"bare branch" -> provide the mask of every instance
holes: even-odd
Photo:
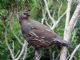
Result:
[[[42,10],[42,13],[43,17],[41,21],[42,25],[44,23],[46,12],[43,8]]]
[[[65,13],[66,15],[66,10],[58,19],[51,28],[53,30],[57,27],[62,17],[64,17]]]
[[[52,60],[56,59],[54,58],[55,56],[55,51],[53,51],[52,54]]]
[[[25,51],[26,43],[27,45],[26,41],[27,40],[25,40],[21,51],[19,55],[15,60],[19,60],[24,52]]]
[[[0,41],[0,45],[2,42],[3,41]]]
[[[5,41],[7,46],[10,52],[11,56],[13,60],[15,59],[13,51],[8,43],[7,38],[5,35],[6,40],[5,38]]]
[[[15,56],[16,57],[19,55],[20,51],[19,49]]]
[[[42,17],[41,23],[43,24],[45,20],[46,25],[51,28],[51,27],[48,23],[47,19],[46,18],[46,12],[43,8],[42,10],[43,18]]]
[[[80,12],[80,3],[79,3],[76,8],[72,17],[69,23],[68,24],[66,20],[66,23],[64,34],[64,40],[69,41],[70,41],[71,35],[74,28],[76,24],[79,19],[78,19]],[[60,60],[66,60],[67,54],[68,49],[65,47],[63,47],[61,51],[61,53]],[[69,19],[65,19],[67,20]],[[63,57],[64,57],[64,58],[63,59]]]
[[[67,0],[68,2],[66,13],[66,19],[65,28],[68,26],[70,18],[70,14],[72,2],[72,0]]]
[[[63,1],[59,0],[58,1],[60,5],[58,12],[58,18],[59,18],[61,7],[62,9],[62,2]]]
[[[66,40],[69,41],[71,36],[71,32],[72,32],[78,20],[80,9],[80,4],[78,4],[76,9],[68,25],[65,29],[64,36],[64,40],[66,38],[70,38],[68,39]],[[66,35],[67,34],[69,35]]]
[[[69,60],[73,60],[72,59],[74,56],[76,52],[80,47],[80,43],[79,46],[78,44],[72,53],[69,59]]]
[[[60,5],[60,7],[58,13],[58,18],[59,16],[58,21],[54,21],[56,20],[51,16],[49,9],[47,0],[44,0],[45,6],[46,12],[47,10],[48,15],[52,22],[53,26],[52,27],[46,22],[47,25],[53,30],[54,30],[54,28],[58,26],[58,24],[63,16],[65,15],[65,12],[59,17],[60,10],[62,6],[62,1],[59,1]],[[54,11],[55,11],[55,10],[54,9]]]
[[[42,55],[42,50],[40,49],[36,50],[35,51],[35,55],[34,60],[40,60],[40,59]]]
[[[55,19],[51,16],[48,5],[48,2],[45,0],[44,1],[46,10],[49,16],[49,17],[53,23],[55,23]]]
[[[69,23],[70,26],[72,26],[73,30],[75,26],[78,19],[80,15],[80,2],[77,6],[77,7]]]
[[[12,50],[14,55],[14,40],[12,44]]]
[[[5,30],[4,32],[5,40],[7,46],[10,52],[11,56],[13,60],[15,59],[13,51],[8,43],[7,36],[7,29],[5,24],[6,24],[4,20],[4,22],[2,21],[3,26]]]
[[[47,26],[51,29],[51,27],[47,20],[45,22]]]
[[[12,23],[13,25],[13,18],[14,20],[12,13],[11,14],[9,18],[11,19],[9,19],[10,21],[10,27],[11,31],[20,44],[23,45],[23,44],[15,33],[13,29]]]
[[[26,44],[24,54],[22,60],[25,60],[27,53],[28,48],[27,50],[28,44],[26,40]]]
[[[61,53],[59,53],[55,60],[59,60],[60,54]]]
[[[54,17],[56,10],[55,8],[53,11],[53,15],[52,16]]]

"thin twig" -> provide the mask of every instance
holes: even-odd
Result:
[[[55,57],[54,59],[55,55],[55,51],[53,51],[52,54],[52,60],[55,60]]]
[[[14,55],[14,42],[13,40],[12,49]]]
[[[67,60],[69,60],[70,56],[70,54],[68,50],[68,55]],[[74,60],[76,60],[78,59],[74,56],[73,55]]]
[[[24,52],[26,46],[26,42],[25,40],[21,51],[17,58],[14,60],[19,60]]]
[[[2,42],[3,41],[0,41],[0,45]]]
[[[58,19],[51,28],[53,30],[57,27],[61,19],[62,18],[63,18],[66,13],[66,10]]]
[[[73,60],[72,59],[74,56],[76,52],[80,47],[80,43],[79,46],[78,44],[72,53],[69,59],[69,60]]]
[[[19,55],[20,51],[19,49],[15,56],[15,58]]]
[[[25,60],[27,53],[28,48],[27,50],[28,44],[26,40],[26,42],[24,54],[22,60]]]
[[[2,21],[3,26],[5,30],[4,34],[5,36],[5,41],[8,48],[10,52],[11,56],[13,60],[15,59],[13,51],[8,43],[7,36],[7,29],[5,24],[7,24]]]
[[[48,2],[45,0],[44,1],[46,10],[49,16],[49,17],[53,23],[54,24],[55,23],[55,19],[51,16],[48,5]]]
[[[41,21],[42,25],[44,23],[46,12],[43,8],[42,10],[42,13],[43,17]]]
[[[58,12],[58,18],[59,18],[61,7],[62,9],[62,2],[63,1],[59,0],[58,1],[60,5]]]
[[[11,31],[20,44],[23,45],[23,44],[15,33],[13,29],[12,23],[13,25],[13,21],[12,18],[13,20],[12,16],[13,17],[11,14],[10,19],[10,27]]]

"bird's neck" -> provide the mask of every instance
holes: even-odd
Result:
[[[21,22],[28,22],[29,20],[30,19],[25,19]]]
[[[21,22],[21,24],[25,24],[24,23],[26,24],[29,23],[30,19],[23,19]]]

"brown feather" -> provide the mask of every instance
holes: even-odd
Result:
[[[30,18],[26,18],[25,17],[26,17],[28,17],[23,15],[21,16],[20,17],[20,21],[21,27],[23,36],[24,36],[29,43],[30,44],[36,48],[46,48],[51,46],[56,43],[57,43],[68,46],[69,43],[65,41],[64,41],[59,37],[61,36],[59,36],[48,27],[36,21],[32,20],[28,19]],[[21,17],[24,17],[24,18],[22,18]]]

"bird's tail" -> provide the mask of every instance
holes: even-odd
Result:
[[[70,42],[64,40],[61,40],[57,41],[57,44],[60,44],[62,46],[67,46],[67,48],[70,44]]]

